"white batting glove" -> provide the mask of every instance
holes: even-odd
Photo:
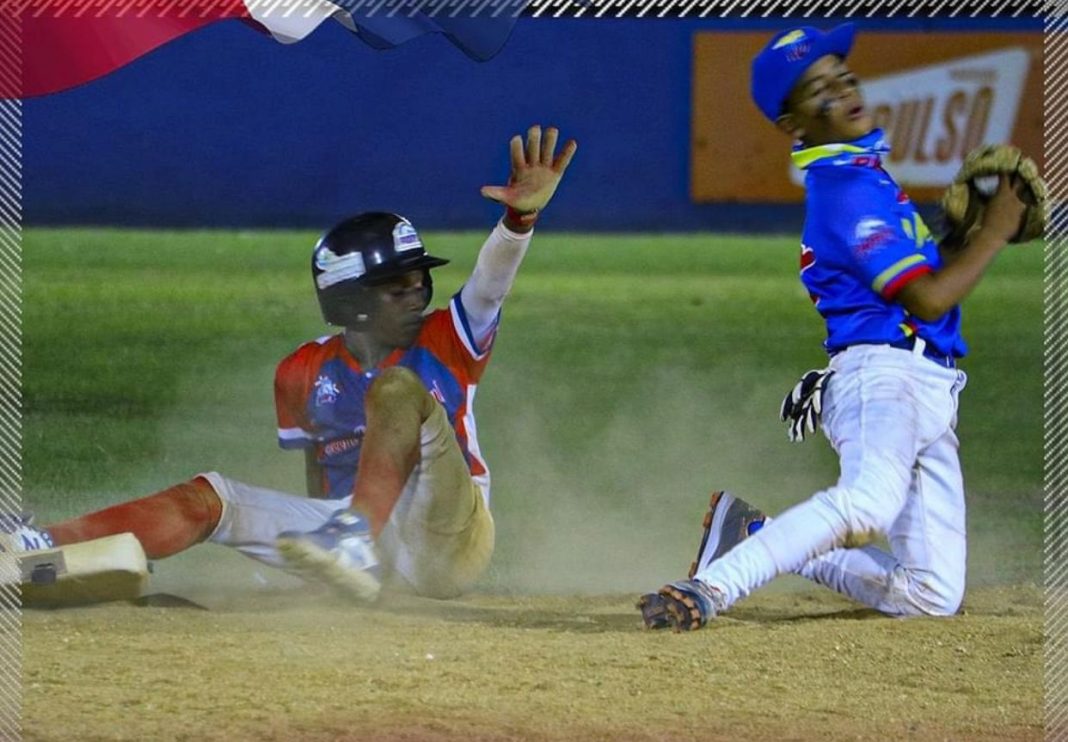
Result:
[[[835,372],[827,367],[826,369],[814,369],[805,373],[791,391],[787,393],[783,401],[780,412],[780,420],[788,423],[788,437],[791,442],[802,442],[807,434],[815,433],[820,424],[822,409],[822,398],[828,380]]]

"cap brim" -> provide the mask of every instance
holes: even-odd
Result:
[[[369,270],[362,278],[362,282],[368,285],[385,282],[410,271],[435,268],[448,264],[450,260],[425,254],[406,261],[402,260],[394,262],[386,266],[381,266],[377,269]]]

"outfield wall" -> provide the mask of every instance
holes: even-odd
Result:
[[[490,63],[474,63],[440,36],[425,36],[391,51],[374,51],[331,22],[300,43],[285,47],[235,21],[219,23],[180,39],[109,76],[66,93],[24,102],[24,217],[27,224],[91,224],[186,227],[203,226],[321,227],[348,213],[368,209],[400,210],[420,225],[435,228],[476,228],[491,222],[498,210],[478,197],[478,186],[507,176],[506,139],[532,122],[554,123],[581,142],[578,156],[545,227],[590,230],[794,230],[800,221],[797,186],[789,186],[783,138],[781,171],[777,151],[764,146],[760,167],[736,145],[737,134],[769,130],[747,98],[736,51],[722,61],[728,92],[706,91],[715,57],[704,57],[695,76],[695,50],[717,32],[771,34],[783,21],[595,20],[521,19],[503,51]],[[891,34],[917,34],[915,47],[930,49],[931,32],[951,32],[969,45],[979,36],[1011,34],[1011,46],[1028,48],[1032,59],[1019,114],[1035,129],[1041,109],[1038,77],[1041,23],[1032,19],[940,20],[859,21],[872,40]],[[908,63],[907,43],[898,55],[876,54],[893,71]],[[731,185],[747,172],[757,191]],[[733,129],[703,126],[730,119]]]

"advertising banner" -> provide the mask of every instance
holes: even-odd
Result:
[[[1042,166],[1042,35],[1021,33],[866,33],[859,36],[848,62],[861,79],[865,102],[893,148],[885,166],[917,201],[934,201],[956,172],[965,153],[980,144],[1010,142],[1019,146]],[[694,40],[691,195],[695,202],[798,202],[802,200],[802,174],[789,165],[789,138],[766,121],[748,98],[749,63],[769,34],[698,33]]]

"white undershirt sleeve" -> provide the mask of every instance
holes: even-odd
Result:
[[[472,275],[461,290],[460,297],[472,337],[479,349],[483,349],[495,329],[501,307],[513,284],[519,267],[530,243],[533,231],[522,234],[513,232],[499,222],[487,238],[480,251]]]

